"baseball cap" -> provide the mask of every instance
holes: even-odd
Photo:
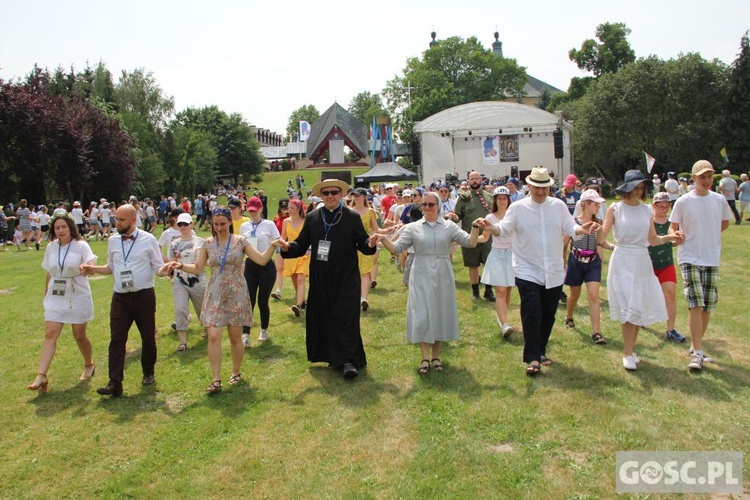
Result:
[[[653,199],[653,203],[664,202],[670,202],[669,194],[666,192],[658,192],[654,194]]]
[[[706,172],[710,171],[711,172],[715,171],[713,167],[709,161],[705,160],[699,160],[694,163],[691,174],[696,175],[701,175]]]
[[[564,182],[564,186],[567,187],[573,187],[575,186],[578,179],[577,178],[574,174],[570,174],[565,178]]]
[[[597,191],[592,189],[590,189],[583,192],[580,197],[580,202],[589,201],[599,203],[604,203],[605,199],[601,197]]]
[[[407,196],[411,197],[413,194],[412,190],[406,189],[405,189],[402,194],[402,196],[406,197]]]
[[[512,183],[517,186],[519,185],[519,179],[514,177],[510,177],[507,182],[508,183]]]
[[[232,198],[228,200],[227,205],[228,207],[233,208],[240,208],[241,206],[241,201],[237,198]]]
[[[261,211],[263,207],[261,200],[257,197],[252,197],[247,200],[246,207],[247,211]]]
[[[193,222],[191,217],[190,214],[185,213],[181,213],[178,217],[177,219],[177,223],[187,223],[189,224]]]

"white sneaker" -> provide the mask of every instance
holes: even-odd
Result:
[[[260,332],[260,334],[258,338],[259,341],[264,341],[268,339],[268,330],[266,329],[261,329]]]
[[[242,341],[243,345],[245,348],[249,347],[250,343],[250,338],[249,334],[242,334]]]
[[[704,360],[704,354],[700,351],[695,351],[692,356],[689,364],[688,365],[688,369],[700,370],[702,369]]]
[[[704,353],[703,354],[703,362],[706,363],[713,363],[714,361],[714,359]],[[688,353],[688,356],[692,358],[695,352],[693,349],[690,349]]]
[[[633,352],[632,357],[637,365],[640,364],[641,360],[638,356],[636,352]]]
[[[503,324],[501,329],[502,335],[505,339],[509,338],[513,332],[513,328],[510,324],[506,323],[504,324]]]
[[[271,295],[271,297],[277,300],[281,300],[281,291],[280,289],[276,289]]]
[[[633,355],[630,356],[624,356],[623,359],[623,365],[625,369],[629,371],[633,371],[637,370],[637,364]]]

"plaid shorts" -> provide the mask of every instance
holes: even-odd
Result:
[[[715,310],[718,299],[717,280],[718,282],[718,266],[700,266],[684,263],[680,265],[683,284],[683,289],[686,300],[690,309],[698,307],[702,307],[704,311],[709,312]]]

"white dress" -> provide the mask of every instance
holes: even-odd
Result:
[[[94,309],[91,291],[88,278],[80,274],[79,267],[82,263],[86,263],[97,259],[87,242],[83,240],[73,240],[67,245],[60,247],[58,239],[47,245],[42,266],[50,276],[46,294],[43,303],[45,321],[49,321],[70,324],[82,324],[94,319]]]
[[[402,233],[395,245],[397,254],[413,246],[414,250],[414,258],[410,274],[406,324],[407,341],[414,343],[442,341],[459,339],[459,329],[454,274],[450,256],[451,246],[454,241],[464,247],[469,247],[469,235],[452,221],[440,219],[433,223],[421,220],[405,225]]]
[[[621,201],[613,204],[614,210],[614,223],[613,230],[616,246],[609,263],[607,282],[607,292],[611,319],[623,323],[628,322],[635,325],[646,326],[667,320],[666,302],[658,280],[653,271],[648,251],[648,236],[651,225],[651,210],[649,206],[641,203],[637,206],[630,206]]]
[[[511,287],[515,286],[515,275],[512,264],[512,237],[505,238],[492,235],[492,243],[491,250],[484,267],[483,273],[481,277],[481,283],[488,285],[502,287]],[[494,225],[501,220],[492,212],[485,218]]]

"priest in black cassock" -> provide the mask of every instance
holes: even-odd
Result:
[[[327,362],[336,369],[341,369],[345,378],[352,379],[358,375],[357,369],[366,366],[366,358],[360,332],[360,274],[358,264],[357,249],[366,255],[373,255],[377,249],[369,244],[369,238],[358,214],[344,205],[342,199],[349,185],[341,180],[331,179],[317,183],[312,190],[314,195],[322,198],[324,206],[308,213],[298,238],[294,242],[281,244],[281,255],[284,259],[301,257],[311,248],[309,287],[306,312],[306,339],[308,360],[312,362]]]

